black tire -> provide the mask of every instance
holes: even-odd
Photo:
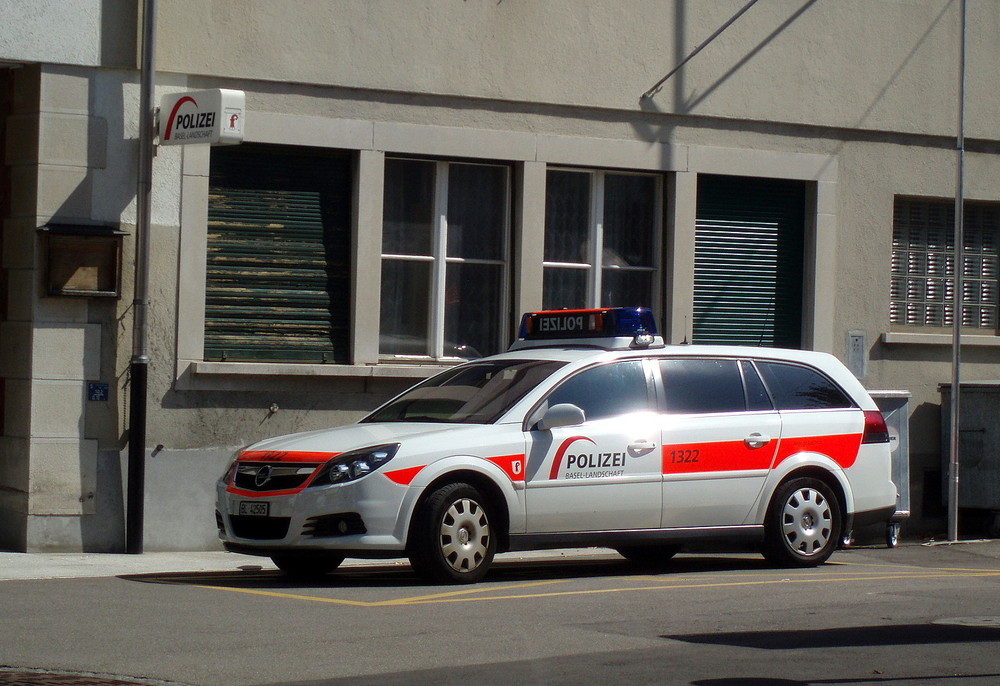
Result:
[[[489,501],[474,487],[466,483],[457,482],[440,487],[423,502],[415,514],[409,537],[407,552],[413,569],[421,576],[435,583],[476,583],[485,576],[495,555],[497,543],[497,532],[493,528],[492,521],[499,521],[499,517],[493,517]]]
[[[344,561],[345,555],[330,555],[314,556],[294,555],[280,556],[271,556],[272,562],[286,575],[296,578],[316,578],[321,577],[334,570]]]
[[[671,544],[649,544],[645,545],[625,545],[617,547],[616,551],[625,558],[636,565],[646,568],[656,569],[665,567],[680,549],[681,545]]]
[[[771,563],[785,567],[812,567],[823,563],[831,556],[841,539],[842,515],[839,502],[832,490],[825,482],[815,478],[799,477],[782,484],[775,493],[770,504],[765,522],[764,557]]]

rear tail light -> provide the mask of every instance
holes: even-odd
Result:
[[[889,432],[883,416],[881,412],[877,410],[864,411],[865,423],[862,444],[887,443],[890,441]]]

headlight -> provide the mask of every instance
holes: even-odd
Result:
[[[311,482],[309,487],[330,485],[344,483],[361,478],[376,470],[390,460],[397,452],[400,444],[396,443],[366,448],[341,454],[326,463]]]
[[[235,470],[238,464],[239,457],[243,450],[237,452],[230,462],[220,479],[220,481],[226,484],[230,484],[233,478]]]

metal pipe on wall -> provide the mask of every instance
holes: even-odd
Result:
[[[148,323],[152,164],[154,152],[155,113],[154,108],[156,20],[156,0],[144,0],[142,12],[142,48],[140,70],[140,100],[135,266],[135,284],[133,306],[133,347],[130,365],[130,379],[126,532],[126,553],[138,554],[143,552],[144,503],[145,489],[145,457],[148,374],[149,362],[147,332]]]
[[[948,541],[958,540],[959,483],[961,351],[961,333],[963,317],[964,285],[964,208],[965,110],[967,29],[967,0],[960,0],[960,74],[959,97],[959,123],[956,149],[958,153],[954,232],[954,295],[951,392],[950,397],[950,441],[948,479]]]

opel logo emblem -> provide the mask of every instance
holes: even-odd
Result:
[[[272,473],[272,465],[265,465],[258,470],[255,475],[254,482],[257,487],[262,487],[271,479]]]

